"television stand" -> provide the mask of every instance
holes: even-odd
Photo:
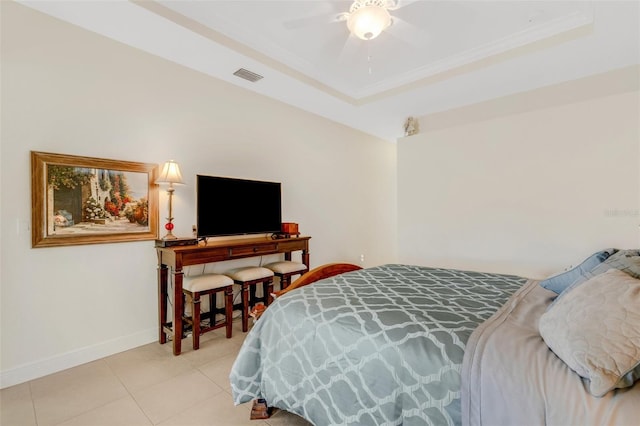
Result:
[[[201,242],[195,245],[164,247],[156,247],[158,259],[158,283],[159,343],[163,344],[167,342],[167,336],[172,336],[173,344],[173,354],[178,356],[181,352],[181,345],[183,326],[182,322],[183,308],[182,300],[184,267],[188,266],[283,253],[286,260],[291,260],[291,253],[295,251],[302,251],[302,261],[309,269],[309,244],[310,236],[299,237],[273,240],[269,237],[265,237],[230,239]],[[174,303],[171,321],[167,321],[167,307],[169,274],[173,275],[173,297]]]

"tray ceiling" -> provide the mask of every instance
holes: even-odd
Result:
[[[76,2],[60,1],[26,1],[22,3],[67,21],[213,76],[304,109],[388,140],[402,136],[402,124],[407,116],[418,116],[488,99],[638,63],[639,49],[639,8],[637,2],[593,1],[515,1],[397,0],[397,9],[390,11],[394,23],[376,39],[365,41],[350,35],[345,22],[336,21],[336,16],[349,10],[351,2],[302,0],[292,1],[247,1],[160,0],[127,2],[119,1]],[[265,77],[252,84],[233,75],[240,67]]]

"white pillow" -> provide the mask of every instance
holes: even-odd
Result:
[[[573,370],[582,377],[589,380],[589,393],[600,398],[612,389],[632,386],[634,382],[640,378],[640,281],[617,269],[611,269],[590,279],[566,292],[541,317],[539,323],[539,332],[549,348]]]

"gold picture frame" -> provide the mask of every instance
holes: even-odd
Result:
[[[158,239],[158,188],[156,184],[157,164],[123,161],[31,151],[32,215],[32,248],[150,240]]]

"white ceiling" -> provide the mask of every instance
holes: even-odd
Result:
[[[202,0],[114,1],[49,1],[20,2],[58,18],[207,74],[391,141],[403,135],[403,124],[407,116],[419,116],[626,66],[640,63],[640,10],[639,1],[523,1],[396,0],[392,14],[394,23],[375,40],[363,41],[349,34],[346,23],[337,21],[336,16],[349,10],[350,1],[296,0],[292,1]],[[232,75],[240,67],[265,76],[255,84]]]

